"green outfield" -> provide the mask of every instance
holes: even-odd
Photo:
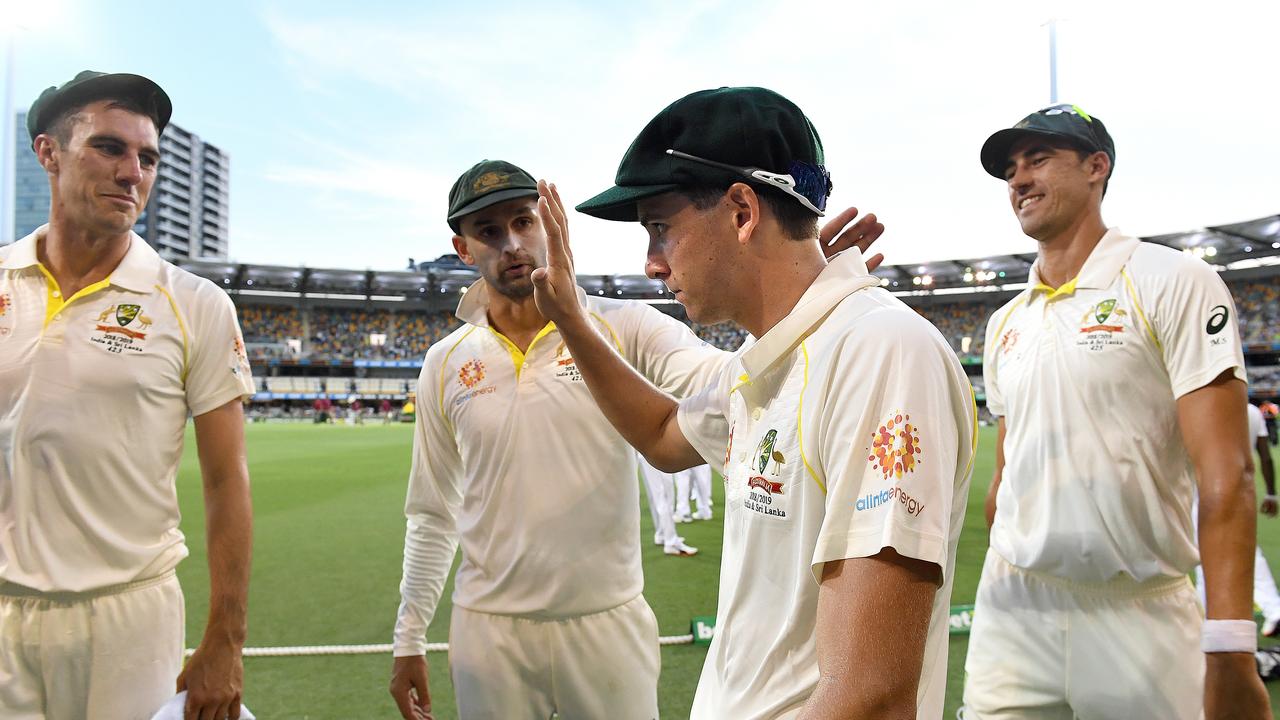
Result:
[[[402,510],[412,433],[409,425],[317,426],[308,424],[248,425],[247,437],[256,519],[256,535],[250,607],[249,646],[304,646],[389,643],[397,607],[404,525]],[[386,691],[392,659],[385,655],[247,658],[245,701],[261,719],[292,718],[358,720],[399,717]],[[714,614],[721,541],[720,483],[712,483],[717,493],[716,520],[680,526],[688,542],[702,550],[695,558],[670,558],[650,543],[653,532],[647,511],[641,514],[647,598],[657,615],[662,635],[688,634],[691,616]],[[207,573],[204,554],[204,521],[194,443],[190,431],[178,484],[191,556],[178,571],[187,595],[188,646],[198,642],[207,614]],[[959,547],[953,604],[972,602],[987,541],[981,506],[991,469],[994,432],[983,430],[965,526]],[[664,718],[686,718],[706,649],[687,645],[663,648],[660,694]],[[456,718],[444,653],[429,654],[436,719]],[[952,638],[946,718],[953,718],[961,692],[965,638]],[[1280,520],[1260,521],[1261,543],[1275,570],[1280,572]],[[433,643],[447,640],[449,588],[428,636]],[[1276,686],[1271,686],[1273,705],[1280,701]]]

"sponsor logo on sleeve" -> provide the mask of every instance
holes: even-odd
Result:
[[[12,305],[12,300],[10,294],[0,293],[0,319],[3,319],[9,312]],[[9,335],[12,329],[7,325],[0,325],[0,337],[4,337]]]
[[[922,462],[922,449],[918,426],[910,422],[910,414],[900,411],[893,411],[872,435],[871,445],[866,449],[869,466],[886,481],[898,481],[915,472]],[[895,501],[911,516],[920,516],[925,506],[924,502],[905,491],[900,484],[896,483],[890,487],[871,492],[860,497],[855,502],[855,510],[859,512],[871,510],[889,505]]]
[[[1000,339],[999,350],[1001,354],[1008,354],[1014,347],[1019,339],[1020,333],[1016,328],[1010,328],[1004,332]]]
[[[882,475],[884,480],[899,479],[905,475],[913,472],[921,460],[922,449],[917,427],[910,422],[910,415],[896,410],[889,415],[872,435],[871,446],[867,448],[868,460]]]
[[[457,380],[459,384],[465,391],[452,402],[455,406],[460,405],[478,396],[490,394],[496,392],[496,386],[490,385],[483,387],[476,388],[486,378],[486,367],[479,359],[473,358],[462,365],[458,372]]]
[[[1212,336],[1218,334],[1226,327],[1229,316],[1228,308],[1224,305],[1217,305],[1210,309],[1210,316],[1206,324],[1205,329],[1207,334]]]

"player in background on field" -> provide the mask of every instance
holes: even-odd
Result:
[[[234,306],[222,289],[165,261],[132,228],[150,196],[160,163],[159,137],[171,115],[171,100],[157,84],[142,76],[84,71],[60,87],[46,89],[30,107],[28,129],[36,156],[48,175],[51,198],[49,223],[0,251],[0,718],[148,719],[179,690],[187,689],[186,718],[239,718],[252,532],[252,513],[241,401],[255,392]],[[189,554],[181,530],[175,482],[188,417],[193,419],[204,493],[210,585],[209,615],[202,640],[184,666],[184,601],[174,568]]]
[[[467,290],[456,313],[464,325],[428,349],[418,383],[416,432],[406,508],[407,522],[401,604],[396,624],[391,692],[404,718],[422,717],[430,709],[425,635],[459,544],[463,555],[455,583],[450,631],[449,669],[461,718],[545,719],[554,712],[565,718],[607,718],[650,720],[657,716],[658,624],[643,597],[639,534],[639,501],[634,452],[599,411],[559,330],[535,305],[531,275],[547,263],[547,228],[537,211],[537,185],[523,169],[502,161],[482,161],[461,175],[450,192],[448,220],[459,257],[483,277]],[[687,326],[643,303],[590,296],[575,287],[594,327],[644,376],[680,396],[702,386],[727,362],[728,355],[699,340]],[[832,250],[873,241],[884,229],[870,215],[841,234]],[[857,214],[852,208],[827,225],[824,246]]]
[[[711,470],[709,465],[703,464],[673,474],[676,490],[674,515],[678,523],[688,523],[694,520],[708,520],[712,519]],[[696,510],[690,512],[691,493],[696,502]]]
[[[1137,718],[1239,720],[1270,718],[1267,695],[1255,669],[1256,631],[1250,602],[1255,541],[1254,481],[1246,430],[1244,363],[1232,298],[1219,276],[1200,259],[1108,229],[1101,216],[1102,200],[1115,163],[1115,145],[1101,120],[1072,105],[1054,105],[988,137],[979,156],[986,172],[1006,182],[1008,200],[1023,232],[1039,246],[1026,290],[996,312],[988,322],[984,362],[987,407],[998,420],[997,466],[987,499],[990,546],[978,587],[966,665],[965,714],[969,720],[1039,718]],[[1202,560],[1207,578],[1207,621],[1187,575]],[[1199,544],[1192,524],[1192,502],[1199,487]]]
[[[664,554],[682,557],[688,557],[697,554],[697,548],[687,545],[684,538],[677,533],[673,503],[676,484],[673,474],[661,471],[655,468],[637,452],[637,462],[645,487],[652,519],[655,529],[654,544],[664,547]]]
[[[820,140],[809,119],[790,101],[764,88],[723,88],[693,93],[669,105],[643,129],[620,162],[614,187],[579,205],[578,210],[604,219],[639,222],[649,235],[647,273],[668,285],[695,323],[736,322],[753,336],[709,385],[680,402],[635,373],[594,325],[577,295],[563,207],[554,188],[543,187],[540,209],[549,237],[548,266],[532,273],[539,308],[555,320],[600,408],[620,432],[660,469],[678,470],[706,462],[722,467],[725,479],[724,541],[716,628],[691,711],[696,720],[941,717],[946,673],[949,599],[976,438],[973,392],[954,352],[927,321],[883,289],[855,250],[824,260],[816,224],[831,190]]]

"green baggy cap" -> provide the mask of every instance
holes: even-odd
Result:
[[[781,175],[796,175],[796,167],[802,167],[819,180],[807,193],[815,206],[823,206],[830,191],[829,176],[825,175],[823,146],[814,126],[797,105],[772,90],[756,87],[726,87],[692,93],[667,106],[645,126],[626,152],[619,164],[613,187],[576,206],[577,211],[607,220],[637,221],[635,201],[686,187],[742,181],[778,188],[778,184],[744,175],[743,170],[754,169]],[[694,156],[702,161],[688,159],[679,155]]]

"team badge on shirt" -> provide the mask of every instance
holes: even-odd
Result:
[[[1081,326],[1076,343],[1078,347],[1083,347],[1093,351],[1099,351],[1108,346],[1124,345],[1122,334],[1126,328],[1118,321],[1129,314],[1124,309],[1116,307],[1117,301],[1114,297],[1098,303],[1084,314],[1080,322]]]
[[[747,481],[748,492],[744,502],[744,508],[763,515],[780,518],[787,518],[787,513],[784,501],[784,482],[779,478],[786,462],[784,454],[777,448],[778,440],[778,433],[776,429],[769,429],[758,443],[755,454],[751,456],[750,475]]]
[[[153,322],[143,311],[142,306],[135,304],[116,304],[103,309],[96,318],[94,332],[89,339],[111,353],[120,354],[126,352],[141,352],[149,329]]]
[[[582,382],[582,377],[574,359],[569,353],[566,346],[562,343],[556,356],[554,361],[556,366],[555,377],[568,379],[571,382]]]

